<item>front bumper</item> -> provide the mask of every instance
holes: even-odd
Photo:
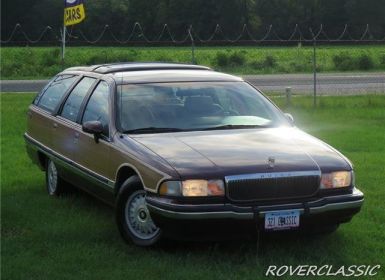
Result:
[[[212,225],[220,224],[231,227],[237,224],[251,228],[263,227],[265,214],[272,211],[289,210],[299,210],[301,217],[301,226],[305,226],[309,224],[337,224],[349,221],[355,214],[359,212],[364,200],[364,196],[362,192],[355,187],[351,193],[342,195],[329,196],[301,202],[282,204],[276,204],[245,206],[228,203],[220,204],[193,204],[179,203],[167,198],[152,195],[146,196],[147,205],[150,212],[151,216],[155,223],[164,228],[180,228],[189,225],[201,227],[201,225],[206,228]]]

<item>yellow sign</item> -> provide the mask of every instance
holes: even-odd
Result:
[[[65,4],[64,15],[64,25],[67,26],[73,25],[79,23],[85,19],[85,12],[83,2],[82,0],[66,0]]]

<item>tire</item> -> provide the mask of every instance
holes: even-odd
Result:
[[[48,159],[46,169],[46,187],[47,191],[50,196],[58,196],[63,193],[65,192],[65,183],[59,175],[55,164],[51,159]]]
[[[150,246],[155,244],[161,237],[161,229],[155,225],[151,218],[145,202],[145,192],[142,187],[138,177],[136,176],[132,176],[124,182],[118,195],[116,207],[116,220],[119,231],[123,239],[128,243],[132,242],[136,245],[141,246]]]

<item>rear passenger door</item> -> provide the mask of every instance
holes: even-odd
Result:
[[[77,121],[78,119],[80,110],[86,99],[87,94],[92,90],[96,82],[96,78],[87,77],[83,77],[72,90],[67,97],[61,108],[58,111],[57,117],[52,122],[53,135],[52,139],[53,149],[63,161],[63,167],[60,169],[62,177],[72,182],[77,179],[73,171],[73,164],[75,160],[75,149],[77,146],[77,141],[76,136],[81,126]]]
[[[54,122],[54,117],[53,115],[62,101],[66,93],[79,77],[75,75],[69,75],[59,75],[50,81],[47,85],[37,96],[30,107],[28,112],[27,133],[28,135],[41,144],[50,149],[52,148],[52,126]]]

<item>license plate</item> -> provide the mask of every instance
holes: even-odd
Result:
[[[292,228],[299,227],[300,215],[300,214],[299,210],[286,210],[288,211],[283,211],[269,212],[265,214],[265,229],[270,230],[274,230],[287,229]]]

